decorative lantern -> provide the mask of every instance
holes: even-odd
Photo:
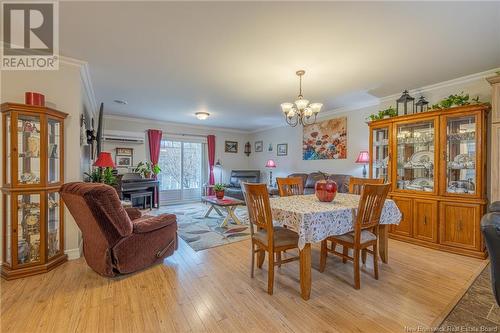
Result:
[[[415,104],[415,113],[425,112],[428,110],[428,106],[429,102],[423,97],[425,96],[420,96],[420,98],[418,100]]]
[[[405,90],[402,95],[398,100],[397,98],[396,109],[399,116],[400,112],[400,109],[403,113],[403,115],[407,115],[411,112],[412,114],[414,110],[414,102],[415,98],[411,97],[408,92],[409,91]]]
[[[251,146],[250,142],[247,142],[244,147],[244,152],[248,157],[251,153]]]

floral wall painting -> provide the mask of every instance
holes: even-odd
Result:
[[[256,141],[255,144],[255,152],[262,152],[263,150],[263,141]]]
[[[327,120],[303,127],[303,160],[343,159],[347,159],[347,117],[341,117]]]

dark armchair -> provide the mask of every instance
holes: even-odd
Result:
[[[110,277],[120,274],[131,273],[160,262],[166,257],[172,254],[177,248],[177,229],[176,216],[171,214],[164,214],[156,216],[144,216],[135,208],[123,208],[114,188],[104,184],[75,182],[64,184],[60,190],[61,196],[83,234],[83,247],[84,255],[88,265],[99,274]]]
[[[500,306],[500,202],[495,202],[490,205],[489,210],[490,212],[484,215],[481,221],[481,229],[490,258],[492,286],[493,292],[495,296],[497,304]]]
[[[243,192],[241,184],[246,182],[249,183],[260,183],[260,170],[232,170],[231,173],[230,181],[228,185],[225,190],[225,193],[227,196],[242,200],[244,200]]]

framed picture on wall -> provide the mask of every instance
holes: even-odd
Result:
[[[122,156],[116,155],[115,160],[116,166],[119,168],[131,167],[133,162],[133,157],[131,156]]]
[[[256,141],[255,144],[255,152],[262,152],[263,150],[263,141]]]
[[[123,156],[133,156],[133,148],[123,148],[117,147],[116,150],[116,155]]]
[[[238,142],[234,141],[225,141],[225,152],[228,153],[237,153],[238,151]]]
[[[287,156],[288,150],[288,145],[287,143],[283,143],[281,144],[277,144],[277,156]]]

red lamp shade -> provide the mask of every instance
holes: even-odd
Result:
[[[107,152],[101,152],[98,157],[96,161],[94,162],[93,166],[101,167],[104,168],[109,167],[114,168],[115,166],[115,164],[113,160],[112,161],[111,153]]]
[[[366,151],[361,151],[358,156],[355,162],[356,163],[364,164],[369,163],[369,153]]]
[[[276,168],[276,162],[275,164],[274,160],[271,159],[267,161],[265,167],[268,168]]]

